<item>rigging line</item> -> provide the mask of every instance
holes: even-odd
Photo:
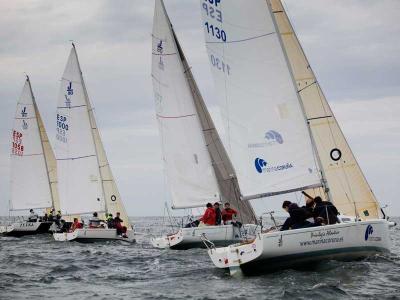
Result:
[[[236,43],[248,41],[260,38],[274,34],[276,34],[275,30],[274,32],[272,32],[268,33],[253,37],[243,39],[239,40],[228,41],[224,42],[206,42],[206,44],[225,44]]]
[[[82,158],[96,157],[96,154],[92,155],[90,155],[77,157],[67,158],[59,159],[55,159],[58,161],[71,160],[84,159]]]

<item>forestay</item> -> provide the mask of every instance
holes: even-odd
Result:
[[[330,191],[331,198],[342,214],[351,215],[357,215],[364,219],[380,217],[380,207],[363,174],[343,134],[312,70],[292,27],[282,4],[280,0],[271,0],[272,10],[282,38],[283,44],[289,60],[297,86],[298,91],[306,113],[315,142],[316,146],[328,184]],[[326,195],[322,189],[307,191],[312,195],[319,195],[323,197]]]
[[[222,115],[227,135],[226,143],[228,152],[236,172],[240,188],[244,197],[248,199],[299,190],[312,186],[320,186],[321,182],[314,158],[312,145],[306,122],[294,84],[271,13],[265,4],[265,0],[232,0],[226,1],[200,0],[207,49],[218,95],[220,100]]]
[[[20,210],[44,208],[48,208],[52,206],[52,198],[44,153],[38,124],[40,117],[31,88],[29,78],[27,79],[17,105],[11,139],[11,193],[10,210]]]
[[[76,214],[80,214],[105,211],[105,205],[95,145],[88,113],[89,108],[87,104],[81,73],[75,48],[73,47],[70,54],[61,82],[60,90],[58,99],[57,116],[56,151],[58,174],[58,183],[61,209],[63,214],[67,215]]]
[[[178,53],[171,26],[165,11],[162,1],[156,0],[153,27],[152,58],[152,69],[153,85],[159,129],[162,141],[163,159],[167,183],[171,192],[172,203],[174,208],[183,208],[203,206],[208,202],[214,202],[219,200],[219,191],[215,174],[213,170],[211,160],[206,145],[198,115],[194,104],[192,94],[188,83],[185,77],[185,71]]]

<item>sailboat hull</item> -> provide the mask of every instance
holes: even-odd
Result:
[[[90,243],[102,241],[113,240],[118,240],[133,243],[135,242],[135,239],[133,230],[127,230],[127,238],[122,237],[117,234],[116,229],[96,228],[85,228],[83,229],[78,229],[73,232],[59,233],[54,233],[53,236],[56,241],[74,241],[84,243]]]
[[[205,244],[201,241],[201,236],[205,235],[211,242],[217,246],[224,246],[241,241],[243,238],[239,228],[232,225],[220,225],[218,226],[210,226],[186,228],[182,228],[176,233],[151,239],[151,243],[155,248],[164,249],[168,248],[176,250],[186,250],[192,248],[206,248]],[[245,227],[254,226],[253,231],[255,230],[256,225],[245,225]],[[252,229],[247,228],[248,232]]]
[[[0,233],[4,235],[10,236],[19,237],[27,235],[33,235],[37,234],[48,233],[50,228],[53,223],[54,222],[16,222],[8,226],[1,226],[0,229]]]
[[[223,248],[213,248],[208,250],[209,255],[216,267],[230,270],[232,275],[240,270],[244,273],[254,273],[292,267],[313,267],[315,262],[331,260],[355,260],[379,253],[389,252],[390,247],[389,230],[389,223],[385,220],[369,220],[371,221],[353,222],[294,230],[263,233],[259,233],[251,243],[231,245]]]

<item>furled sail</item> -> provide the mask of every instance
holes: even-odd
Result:
[[[186,208],[204,206],[208,202],[219,201],[220,194],[216,178],[206,144],[198,114],[193,99],[192,92],[185,74],[185,69],[182,63],[172,29],[162,1],[156,0],[153,24],[152,65],[153,88],[155,97],[157,118],[162,142],[163,157],[167,183],[170,189],[173,208]]]
[[[349,146],[324,95],[304,53],[282,4],[280,0],[270,0],[272,10],[291,66],[298,90],[315,142],[329,188],[331,198],[342,214],[351,215],[356,215],[364,219],[381,217],[380,207]],[[315,191],[309,191],[310,194],[324,196],[324,192],[321,188]]]
[[[52,191],[50,185],[47,166],[52,164],[51,160],[52,156],[50,144],[42,145],[48,141],[32,91],[29,78],[27,78],[21,95],[19,99],[13,125],[11,147],[11,187],[10,210],[20,210],[44,208],[52,207]],[[49,159],[48,164],[46,166],[46,159]]]
[[[249,199],[291,192],[311,187],[321,186],[321,181],[314,155],[312,143],[305,118],[280,40],[275,28],[274,20],[269,9],[266,9],[265,0],[222,0],[220,1],[200,1],[207,48],[216,88],[219,96],[222,115],[227,135],[226,146],[236,172],[240,188],[245,199]]]
[[[101,179],[97,157],[97,153],[89,116],[89,108],[86,99],[86,94],[75,48],[74,46],[71,50],[65,70],[61,80],[56,119],[57,128],[56,137],[56,149],[58,177],[58,182],[61,210],[64,215],[81,214],[105,211],[105,205]]]

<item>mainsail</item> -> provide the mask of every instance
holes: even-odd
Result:
[[[153,86],[154,86],[160,131],[163,137],[163,144],[170,141],[173,132],[163,131],[164,123],[171,120],[160,117],[160,113],[168,109],[171,104],[182,107],[184,105],[191,108],[189,112],[194,116],[189,120],[182,118],[184,122],[191,122],[194,126],[189,127],[186,123],[177,124],[183,130],[191,128],[191,132],[181,136],[181,144],[192,143],[194,136],[197,141],[192,149],[190,153],[187,148],[183,148],[185,156],[189,156],[189,162],[191,155],[201,153],[204,158],[202,167],[211,175],[204,179],[211,180],[205,183],[203,190],[207,192],[207,186],[211,186],[210,192],[218,191],[222,202],[229,202],[240,211],[240,219],[246,223],[256,223],[256,218],[249,203],[240,201],[240,195],[235,174],[206,106],[195,81],[192,73],[167,15],[162,1],[156,1],[153,37]],[[173,95],[166,99],[168,89],[175,90],[184,88],[184,97]],[[190,176],[194,183],[200,183],[205,174],[198,171]],[[180,72],[176,75],[179,80],[169,81],[169,75],[164,72]],[[173,201],[186,201],[190,198],[190,194],[181,194],[181,198],[177,199],[173,197]],[[198,204],[203,206],[213,199],[206,195]],[[168,43],[170,52],[164,52],[158,47],[161,41],[161,47]],[[166,63],[165,59],[169,59],[169,56],[163,56],[168,53],[174,53],[174,58]],[[175,174],[167,170],[172,166],[166,162],[165,166],[168,174]],[[189,113],[181,111],[176,115],[184,115]],[[180,185],[185,185],[187,182],[176,182]],[[197,205],[197,203],[187,203],[191,206]],[[190,141],[184,138],[191,135]],[[169,153],[164,150],[165,154]]]
[[[129,224],[128,217],[124,208],[110,168],[95,120],[92,107],[89,100],[84,82],[75,47],[73,46],[61,82],[57,114],[57,146],[56,150],[59,175],[59,188],[62,213],[67,215],[97,212],[110,212],[114,214],[119,211],[125,224]]]
[[[57,209],[57,195],[55,161],[32,91],[29,78],[27,77],[23,90],[17,105],[12,134],[11,163],[11,187],[10,210],[22,210],[44,208],[52,208],[54,199]]]
[[[273,14],[285,49],[296,84],[315,143],[329,188],[331,199],[343,215],[356,215],[364,219],[381,217],[380,207],[351,150],[324,95],[304,53],[282,4],[280,0],[271,0],[269,6],[271,5]],[[324,197],[326,193],[321,189],[307,191],[312,195],[319,195]]]
[[[273,17],[265,5],[265,0],[230,0],[228,1],[200,1],[207,48],[216,87],[220,101],[222,115],[227,135],[227,149],[237,175],[240,188],[245,199],[250,199],[295,191],[323,185],[314,155],[308,127],[281,44],[279,36],[276,31]]]

